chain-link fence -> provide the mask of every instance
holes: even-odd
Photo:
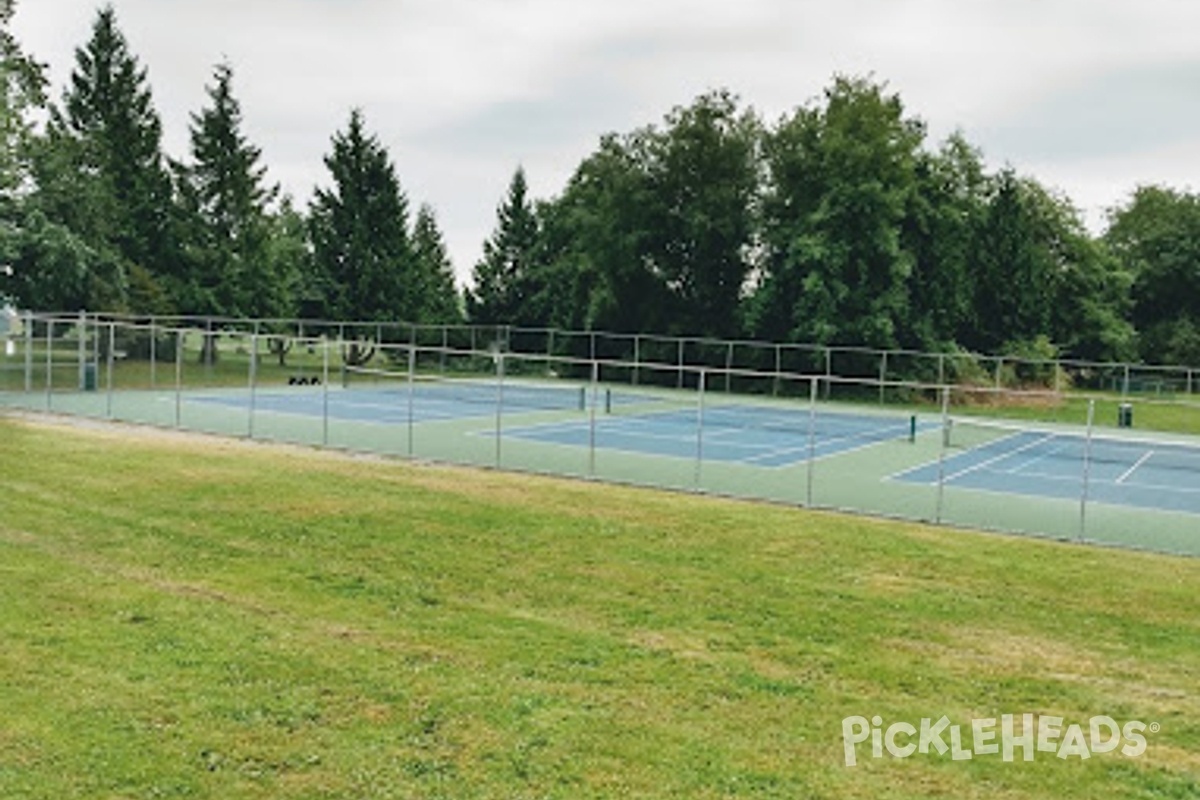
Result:
[[[88,316],[25,315],[6,334],[0,364],[0,405],[402,457],[741,497],[977,528],[1200,554],[1200,408],[1188,370],[1053,362],[989,361],[958,355],[867,351],[648,336],[577,335],[501,327],[428,327],[316,322],[224,325],[204,320],[121,320]]]

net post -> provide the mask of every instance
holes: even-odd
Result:
[[[938,353],[938,383],[943,386],[946,384],[946,353]]]
[[[941,525],[944,505],[945,475],[945,464],[950,435],[950,418],[949,414],[950,388],[946,386],[941,386],[941,439],[938,458],[938,474],[934,523]]]
[[[1082,470],[1080,509],[1079,541],[1083,541],[1086,534],[1086,513],[1088,501],[1090,475],[1091,469],[1095,411],[1095,398],[1088,400],[1087,425]]]

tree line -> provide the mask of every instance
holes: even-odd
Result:
[[[472,322],[913,349],[1199,364],[1200,360],[1200,196],[1168,187],[1143,186],[1110,214],[1106,231],[1093,236],[1069,199],[1009,167],[990,171],[979,149],[958,133],[936,144],[888,85],[867,78],[836,76],[822,95],[769,123],[726,91],[711,91],[634,132],[604,135],[554,198],[532,198],[523,168],[516,168],[468,287],[460,295],[434,209],[424,203],[413,212],[389,153],[358,109],[332,137],[324,160],[329,181],[300,209],[269,180],[261,152],[245,136],[230,63],[215,65],[203,108],[190,115],[188,153],[178,161],[167,156],[146,70],[129,47],[110,5],[99,10],[59,101],[52,101],[43,68],[8,31],[16,0],[0,0],[3,119],[0,125],[0,296],[29,308],[437,323]]]

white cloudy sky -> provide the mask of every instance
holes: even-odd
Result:
[[[322,160],[333,132],[344,127],[351,107],[363,108],[370,128],[389,147],[412,205],[426,201],[436,209],[460,277],[467,276],[495,222],[494,210],[517,164],[525,165],[535,195],[552,197],[605,131],[624,132],[651,122],[710,88],[727,87],[771,121],[818,95],[835,73],[876,76],[902,95],[910,113],[924,119],[936,140],[960,128],[995,167],[1007,163],[1070,195],[1094,226],[1140,182],[1200,188],[1200,3],[1187,0],[611,0],[114,0],[119,23],[148,73],[171,155],[185,155],[188,115],[202,106],[214,63],[230,60],[249,138],[263,149],[271,177],[302,203],[327,179]],[[98,4],[92,0],[18,0],[13,30],[25,49],[50,65],[56,99],[71,70],[74,49],[87,40]]]

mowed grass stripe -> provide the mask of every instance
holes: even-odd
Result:
[[[0,797],[860,797],[1190,797],[1200,791],[1200,561],[951,531],[723,500],[471,470],[424,466],[123,428],[76,428],[0,419]],[[948,715],[954,722],[1028,711],[1084,724],[1095,713],[1162,724],[1139,760],[1110,755],[1064,761],[1042,753],[1034,764],[929,756],[842,763],[841,719],[856,714],[913,722]]]

